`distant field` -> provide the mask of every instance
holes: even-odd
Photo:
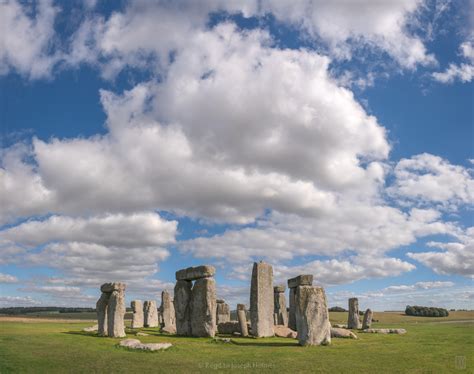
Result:
[[[405,335],[383,335],[358,333],[359,340],[333,339],[333,345],[325,347],[299,347],[295,340],[279,338],[256,339],[248,338],[232,338],[232,343],[216,343],[207,338],[185,338],[160,334],[154,329],[141,329],[152,335],[138,338],[144,342],[170,342],[175,345],[166,352],[134,352],[117,347],[118,339],[96,337],[95,333],[85,333],[80,330],[93,323],[48,322],[28,323],[0,321],[0,373],[30,372],[35,373],[108,373],[161,372],[165,373],[210,372],[257,372],[316,373],[474,373],[474,312],[451,312],[451,316],[442,318],[410,317],[395,312],[390,313],[375,313],[374,317],[380,321],[373,327],[403,327],[409,332]],[[331,322],[344,324],[348,313],[331,313]],[[130,337],[134,337],[134,332],[126,330]]]

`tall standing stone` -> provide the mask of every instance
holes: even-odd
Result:
[[[297,330],[296,315],[296,287],[303,285],[312,285],[313,279],[313,275],[309,274],[300,275],[294,278],[288,279],[288,288],[290,289],[289,294],[289,302],[288,325],[289,328],[295,331]]]
[[[158,322],[158,313],[157,308],[156,301],[152,300],[149,300],[144,302],[143,308],[144,314],[144,326],[147,327],[158,327],[159,323]]]
[[[195,281],[192,291],[191,310],[192,310],[191,327],[192,335],[198,337],[214,337],[217,329],[216,324],[216,311],[217,307],[216,298],[216,286],[215,281],[211,276],[206,278],[200,278]]]
[[[191,335],[191,309],[192,287],[192,282],[185,280],[177,280],[174,290],[174,304],[176,320],[176,331],[178,335],[189,336]]]
[[[133,311],[131,328],[135,329],[136,328],[142,328],[144,325],[144,312],[142,302],[139,300],[133,300],[131,303],[132,313]]]
[[[274,335],[273,326],[274,319],[273,316],[274,305],[273,294],[273,270],[271,265],[263,262],[254,263],[253,267],[251,284],[250,305],[250,314],[252,335],[256,337],[268,337]]]
[[[102,292],[100,297],[96,304],[96,308],[98,321],[98,335],[101,336],[106,336],[108,335],[107,330],[107,307],[110,295],[110,293],[106,293]]]
[[[298,286],[296,289],[296,307],[297,333],[297,338],[300,345],[323,345],[330,344],[331,340],[331,326],[329,320],[329,313],[325,293],[323,287],[311,286]]]
[[[371,309],[367,309],[364,315],[362,327],[363,330],[370,328],[371,326],[373,315],[373,311],[372,313]]]
[[[113,283],[114,287],[113,291],[110,295],[107,308],[107,330],[109,337],[126,337],[125,331],[124,318],[126,310],[125,303],[125,297],[124,293],[125,289],[125,284],[121,283]]]
[[[230,321],[230,308],[228,304],[226,304],[224,300],[218,298],[217,303],[216,320],[216,324],[228,322]]]
[[[162,329],[167,331],[171,333],[176,331],[175,320],[175,312],[173,302],[170,295],[166,290],[162,292],[162,299],[161,310],[163,318],[163,324]]]
[[[248,330],[246,314],[246,309],[244,304],[238,304],[237,307],[237,315],[240,327],[241,335],[243,337],[247,337],[248,335]]]
[[[275,321],[275,325],[281,325],[288,326],[288,315],[286,305],[285,286],[274,286],[274,307]]]
[[[356,298],[350,298],[348,301],[349,306],[348,321],[347,325],[349,329],[359,329],[361,328],[361,324],[359,316],[359,310],[358,299]]]

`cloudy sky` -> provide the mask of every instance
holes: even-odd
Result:
[[[325,285],[331,305],[346,306],[348,297],[359,296],[361,307],[378,310],[401,309],[410,304],[463,308],[474,308],[473,145],[474,3],[468,0],[360,0],[350,1],[305,0],[95,1],[30,1],[2,0],[0,8],[0,306],[37,305],[94,306],[103,281],[127,282],[127,302],[134,298],[159,300],[162,289],[172,290],[176,269],[199,264],[214,264],[217,269],[218,294],[233,304],[248,301],[252,261],[264,260],[274,265],[275,284],[302,273],[314,274],[315,284]]]

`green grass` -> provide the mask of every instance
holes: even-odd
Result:
[[[167,351],[157,352],[137,352],[117,347],[118,339],[96,337],[94,333],[84,333],[80,330],[92,323],[39,322],[35,323],[5,322],[0,320],[0,373],[124,373],[147,372],[159,373],[216,372],[254,372],[319,373],[472,373],[474,368],[474,323],[455,321],[474,320],[473,312],[456,312],[445,318],[408,317],[395,313],[375,313],[375,318],[381,320],[373,327],[403,327],[409,332],[405,335],[383,335],[358,333],[359,340],[333,339],[333,344],[325,347],[299,347],[294,340],[281,338],[254,339],[248,338],[232,338],[232,343],[216,343],[207,338],[185,338],[160,334],[154,329],[141,329],[152,335],[137,337],[143,342],[171,342],[174,346]],[[344,322],[348,314],[342,313],[331,313],[331,322]],[[466,370],[455,369],[456,356],[464,356]]]

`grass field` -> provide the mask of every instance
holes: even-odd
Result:
[[[169,350],[160,352],[136,352],[117,347],[118,339],[96,337],[95,333],[84,333],[80,329],[90,326],[90,322],[47,321],[40,319],[35,323],[0,320],[0,373],[130,373],[141,372],[174,373],[217,372],[359,373],[474,373],[474,312],[452,312],[448,318],[409,317],[398,313],[375,313],[374,318],[380,320],[372,327],[401,327],[407,329],[407,335],[386,335],[357,333],[359,340],[334,339],[331,346],[299,347],[295,340],[280,338],[255,339],[249,338],[233,338],[231,343],[214,342],[211,338],[188,338],[163,335],[152,329],[141,329],[152,335],[138,338],[143,342],[170,342],[174,345]],[[347,317],[347,313],[331,313],[331,322],[344,323]],[[134,337],[134,332],[127,330],[128,337]]]

